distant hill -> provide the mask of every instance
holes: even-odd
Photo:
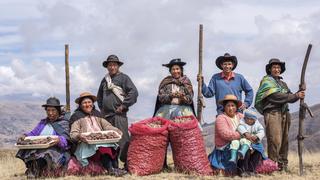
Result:
[[[31,130],[34,128],[41,118],[45,117],[45,112],[41,105],[37,103],[15,102],[4,102],[2,101],[0,105],[0,147],[12,146],[17,138],[19,136],[23,133]]]
[[[46,116],[46,114],[40,103],[32,102],[18,102],[10,101],[6,102],[2,101],[0,104],[0,148],[13,146],[18,136],[25,132],[32,130],[40,120]],[[304,122],[305,130],[304,129],[305,135],[310,136],[304,140],[305,150],[312,152],[320,151],[320,103],[311,107],[315,118],[311,119],[308,114]],[[298,131],[298,112],[291,113],[292,119],[290,131],[289,135],[290,143],[290,149],[296,152],[297,148],[297,143],[296,138]],[[205,124],[203,127],[204,133],[208,135],[204,137],[207,147],[212,148],[214,147],[214,124]],[[263,124],[263,118],[258,120]],[[129,117],[130,121],[135,119]]]

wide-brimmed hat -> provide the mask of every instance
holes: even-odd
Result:
[[[233,64],[234,65],[232,70],[234,70],[237,66],[237,60],[236,56],[232,56],[228,53],[225,53],[224,56],[219,56],[216,60],[216,65],[219,69],[223,70],[222,66],[220,65],[224,62],[227,61],[231,61]]]
[[[55,97],[51,97],[47,99],[46,104],[43,104],[42,107],[62,107],[62,105],[60,105],[60,102],[58,98]]]
[[[116,55],[111,55],[107,57],[107,59],[101,64],[105,67],[107,67],[107,66],[109,62],[114,62],[118,63],[119,66],[123,65],[123,61],[122,63]]]
[[[91,99],[93,100],[91,101],[95,102],[97,99],[97,97],[93,95],[89,92],[84,92],[82,93],[81,93],[79,97],[75,100],[75,103],[80,104],[82,100],[82,99],[87,97]]]
[[[242,102],[239,100],[238,100],[236,96],[232,94],[228,94],[226,95],[225,95],[224,99],[220,100],[218,103],[221,105],[223,105],[225,101],[234,101],[236,104],[238,108],[242,106]]]
[[[179,58],[175,59],[173,59],[167,64],[165,64],[161,65],[169,68],[170,68],[174,65],[178,65],[182,67],[182,66],[186,65],[186,62],[181,61],[181,59]]]
[[[270,59],[268,64],[266,66],[266,72],[269,76],[271,73],[270,68],[271,70],[272,65],[277,64],[279,64],[281,66],[281,70],[280,74],[281,74],[286,70],[285,63],[286,62],[283,62],[276,58],[271,58],[273,59]]]

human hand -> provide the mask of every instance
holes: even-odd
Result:
[[[87,140],[85,136],[81,134],[79,135],[79,139],[82,143],[83,142],[87,143]]]
[[[199,73],[197,76],[197,81],[199,82],[203,82],[204,80],[203,75],[202,77]]]
[[[295,94],[300,98],[298,99],[303,99],[305,96],[305,91],[300,91]]]
[[[256,143],[259,139],[258,138],[257,136],[253,135],[251,137],[252,142]]]
[[[120,105],[116,110],[115,112],[118,114],[119,114],[123,113],[126,108],[122,105]]]
[[[250,133],[246,132],[245,134],[244,132],[244,137],[249,140],[251,141],[252,135]]]
[[[247,107],[245,103],[241,103],[243,104],[238,108],[242,111],[244,111]]]
[[[22,135],[19,137],[18,137],[17,141],[19,142],[23,141],[26,137],[26,135],[22,134],[24,135]]]

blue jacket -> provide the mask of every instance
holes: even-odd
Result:
[[[226,81],[221,77],[221,73],[218,73],[213,75],[210,81],[208,86],[204,83],[203,82],[202,88],[202,92],[204,96],[204,97],[209,98],[215,96],[217,107],[217,113],[220,114],[223,112],[223,106],[217,103],[224,98],[224,96],[228,94],[232,94],[236,96],[240,100],[242,100],[242,92],[246,93],[245,94],[244,104],[248,107],[252,104],[253,100],[253,90],[252,88],[247,81],[241,74],[235,73],[235,77],[230,80],[231,81]]]

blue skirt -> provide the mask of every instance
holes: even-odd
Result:
[[[225,171],[227,173],[236,173],[237,171],[237,165],[234,163],[229,161],[229,160],[231,157],[230,144],[229,144],[222,150],[220,150],[216,148],[208,155],[209,161],[212,167],[216,169],[221,169]]]

